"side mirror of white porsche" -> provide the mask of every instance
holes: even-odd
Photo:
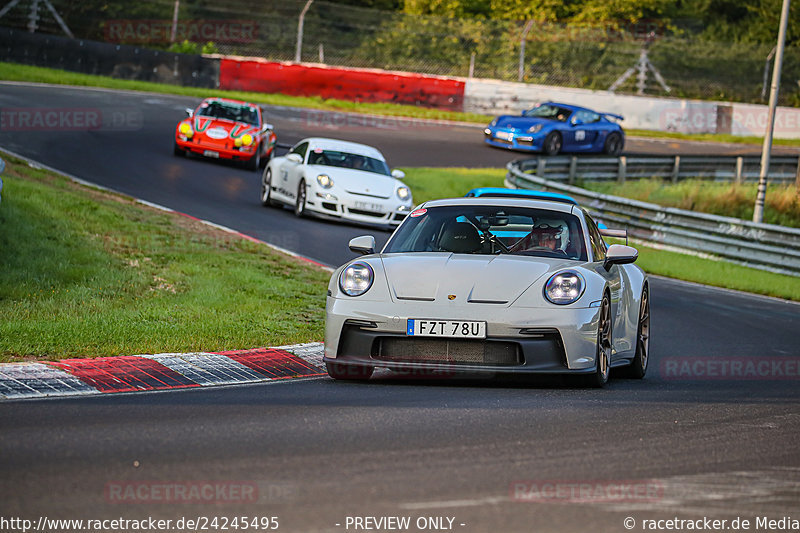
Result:
[[[296,153],[291,153],[286,156],[286,157],[288,161],[299,164],[303,162],[303,157],[300,155]]]
[[[401,170],[397,169],[393,169],[391,173],[391,174],[393,178],[401,180],[405,178],[405,173]]]
[[[629,246],[618,244],[614,244],[609,247],[607,251],[603,266],[607,271],[610,270],[611,266],[615,264],[629,264],[635,262],[638,257],[638,250]]]
[[[370,235],[366,235],[362,236],[356,237],[349,241],[349,248],[351,251],[365,255],[373,254],[375,249],[375,238]]]

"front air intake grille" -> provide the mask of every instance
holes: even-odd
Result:
[[[373,217],[378,218],[382,218],[386,216],[386,213],[375,212],[364,210],[348,208],[349,213],[357,215]]]
[[[476,365],[505,366],[514,366],[524,364],[519,344],[512,342],[474,340],[417,338],[407,337],[383,337],[378,339],[373,348],[373,358],[390,361],[441,363]]]

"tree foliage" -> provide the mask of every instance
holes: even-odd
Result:
[[[774,43],[777,36],[782,0],[404,0],[402,9],[406,14],[421,15],[431,15],[454,18],[477,18],[523,20],[533,20],[537,22],[621,24],[652,19],[658,19],[668,26],[679,28],[692,21],[692,26],[701,28],[701,37],[707,40],[734,42]],[[800,43],[800,2],[795,1],[791,8],[787,44]]]

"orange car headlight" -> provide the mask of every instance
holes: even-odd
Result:
[[[250,134],[245,134],[240,137],[242,145],[246,146],[250,146],[253,142],[253,136]]]
[[[192,128],[190,124],[184,122],[180,124],[178,129],[180,133],[188,138],[192,137],[194,133]]]

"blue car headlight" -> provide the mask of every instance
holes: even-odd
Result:
[[[542,124],[537,124],[535,125],[530,127],[527,131],[529,133],[534,133],[534,134],[539,132],[542,130],[543,126]]]

